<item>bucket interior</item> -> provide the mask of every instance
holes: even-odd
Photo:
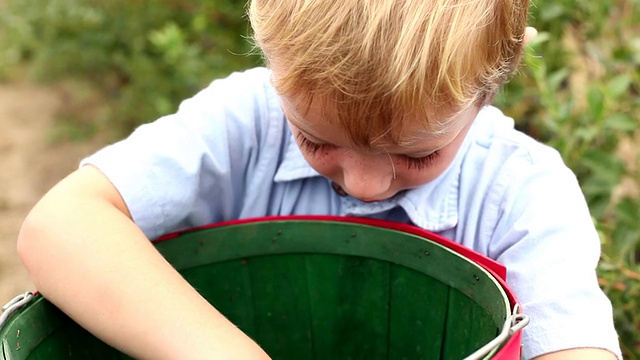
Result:
[[[156,248],[208,301],[259,344],[274,359],[462,359],[495,338],[510,313],[510,303],[504,290],[491,274],[475,263],[436,242],[403,232],[368,225],[334,221],[285,220],[251,222],[189,231],[155,243]],[[0,331],[3,359],[129,359],[90,335],[40,296],[18,312]]]

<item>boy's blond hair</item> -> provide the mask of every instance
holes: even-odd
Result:
[[[528,12],[528,0],[251,0],[249,16],[254,32],[254,40],[264,53],[267,62],[277,67],[274,85],[280,93],[305,97],[310,104],[313,98],[321,98],[335,108],[335,121],[344,128],[349,138],[357,145],[369,147],[381,137],[398,145],[405,118],[419,119],[424,128],[432,132],[446,131],[447,119],[471,106],[487,104],[517,67],[522,53],[522,43]]]

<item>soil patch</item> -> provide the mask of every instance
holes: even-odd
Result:
[[[49,188],[77,167],[78,161],[103,145],[98,141],[52,143],[51,138],[55,123],[55,115],[63,108],[65,101],[65,93],[53,88],[38,86],[26,83],[0,85],[0,275],[0,306],[15,296],[28,290],[34,290],[26,272],[17,256],[15,245],[22,221],[31,208]]]

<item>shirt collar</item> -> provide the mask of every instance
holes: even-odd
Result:
[[[275,182],[284,182],[297,180],[321,175],[317,172],[307,163],[302,154],[293,137],[293,135],[287,125],[286,129],[287,133],[284,137],[287,143],[284,148],[285,150],[282,162],[280,164],[275,174],[274,179]]]
[[[370,216],[399,206],[403,208],[412,222],[416,225],[427,230],[438,232],[455,227],[458,221],[459,183],[463,159],[473,141],[475,130],[472,124],[458,153],[449,168],[434,180],[420,187],[404,192],[384,201],[372,203],[366,203],[350,197],[344,197],[342,215],[355,216]],[[321,175],[308,165],[294,139],[292,134],[288,130],[287,142],[283,159],[274,177],[275,182],[287,182]]]

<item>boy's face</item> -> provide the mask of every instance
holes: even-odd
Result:
[[[478,111],[478,107],[473,107],[457,115],[444,132],[436,136],[428,133],[416,126],[406,126],[407,139],[413,139],[407,146],[401,147],[390,144],[377,146],[375,150],[354,147],[340,128],[329,120],[334,109],[320,108],[318,101],[314,101],[306,112],[307,107],[294,96],[282,95],[282,108],[289,122],[290,127],[305,159],[316,171],[336,183],[349,195],[366,202],[380,201],[391,197],[403,190],[415,188],[433,180],[445,171],[456,155]]]

